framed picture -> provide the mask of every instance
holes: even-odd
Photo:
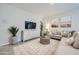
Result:
[[[65,16],[63,17],[54,19],[51,26],[53,28],[59,28],[57,27],[66,28],[71,28],[72,20],[71,22],[72,17],[70,16]]]
[[[59,26],[55,24],[52,24],[51,27],[53,28],[57,28]]]
[[[66,16],[61,18],[60,27],[63,28],[70,28],[71,26],[71,22],[72,24],[71,20],[71,16]]]
[[[65,24],[61,24],[60,27],[64,28],[71,27],[71,24],[67,24],[69,23]]]

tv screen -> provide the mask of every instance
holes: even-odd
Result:
[[[35,29],[36,27],[36,23],[28,21],[25,21],[25,29]]]

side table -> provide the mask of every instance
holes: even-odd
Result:
[[[45,37],[41,37],[40,39],[40,43],[43,44],[49,44],[50,42],[50,38]]]

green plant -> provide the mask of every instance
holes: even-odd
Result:
[[[43,34],[43,36],[45,36],[49,34],[48,30],[46,30]]]
[[[43,23],[44,22],[40,21],[41,25],[40,26],[40,36],[44,36],[42,35],[43,29]]]
[[[16,35],[19,30],[19,28],[13,26],[8,29],[10,33],[11,33],[13,37],[16,36]]]

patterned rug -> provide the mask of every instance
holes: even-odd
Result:
[[[57,46],[58,48],[59,41],[51,39],[50,40],[50,44],[45,45],[40,43],[40,38],[32,40],[22,43],[19,43],[15,45],[9,45],[0,47],[0,55],[53,55],[55,53]]]

